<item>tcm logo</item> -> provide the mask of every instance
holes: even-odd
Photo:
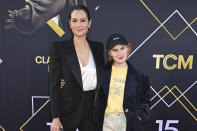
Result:
[[[48,64],[50,59],[50,57],[40,56],[36,56],[35,58],[35,62],[38,64]]]
[[[154,68],[159,69],[160,69],[161,64],[163,64],[163,67],[168,70],[174,70],[175,68],[180,69],[187,69],[191,70],[193,67],[193,55],[189,55],[187,58],[182,55],[179,55],[177,56],[173,54],[169,54],[165,56],[164,54],[153,54],[153,58],[155,58],[156,67]],[[169,63],[170,61],[170,65]]]

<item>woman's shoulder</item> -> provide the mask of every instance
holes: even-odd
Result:
[[[129,62],[127,62],[128,64],[128,69],[130,73],[131,74],[136,76],[137,77],[141,77],[139,78],[145,77],[149,77],[145,74],[147,73],[145,73],[141,70],[137,68]]]
[[[104,47],[103,43],[98,41],[94,41],[87,39],[89,44],[95,49],[93,50],[98,50],[96,51],[100,52],[100,53],[103,57],[104,51]]]
[[[93,44],[97,46],[103,46],[103,43],[99,41],[94,41],[87,38],[87,42],[88,40],[89,44]]]

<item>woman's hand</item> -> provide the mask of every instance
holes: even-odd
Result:
[[[142,121],[141,117],[137,116],[140,121]]]
[[[59,130],[64,127],[62,125],[59,118],[53,118],[52,124],[51,127],[52,131],[61,131]]]
[[[64,79],[61,79],[61,88],[63,88],[65,84],[65,83]]]
[[[66,84],[65,83],[64,79],[61,79],[61,88],[64,88],[62,87]]]

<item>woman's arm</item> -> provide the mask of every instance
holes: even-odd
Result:
[[[53,43],[50,48],[50,52],[49,50],[50,55],[49,70],[49,92],[50,96],[51,112],[52,118],[60,117],[60,85],[61,81],[60,83],[61,75],[61,61],[59,53],[58,55],[57,45],[54,44],[56,43]]]

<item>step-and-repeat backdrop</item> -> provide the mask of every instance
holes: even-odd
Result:
[[[113,0],[19,0],[15,1],[11,0],[1,0],[0,3],[0,95],[0,130],[5,131],[50,131],[51,120],[50,117],[48,89],[48,78],[49,46],[53,41],[69,39],[70,35],[70,31],[68,27],[68,13],[72,6],[78,4],[86,4],[90,10],[93,21],[91,28],[88,33],[88,37],[93,40],[101,41],[105,44],[107,37],[112,33],[118,32],[124,34],[128,40],[132,45],[132,52],[129,59],[137,68],[149,75],[151,84],[151,105],[150,109],[151,117],[145,131],[197,131],[197,30],[197,0]]]

